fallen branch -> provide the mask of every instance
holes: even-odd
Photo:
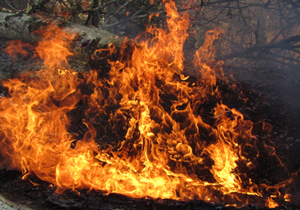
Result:
[[[44,25],[47,25],[41,19],[31,16],[19,13],[14,13],[0,12],[0,37],[2,38],[9,39],[13,39],[20,40],[24,42],[34,43],[38,42],[39,39],[37,35],[32,32],[40,28]]]
[[[44,26],[48,25],[50,23],[45,21],[38,17],[19,13],[12,13],[0,12],[0,38],[16,40],[21,40],[21,41],[33,44],[38,43],[39,39],[38,35],[34,33],[35,30],[40,29]],[[111,43],[115,43],[116,45],[120,44],[122,40],[112,33],[108,31],[101,28],[93,28],[77,24],[72,23],[63,25],[64,29],[72,33],[78,33],[79,41],[94,40],[99,39],[98,46],[94,47],[101,47],[107,45]]]

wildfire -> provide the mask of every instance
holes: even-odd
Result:
[[[100,190],[106,193],[119,193],[132,197],[148,197],[179,200],[200,199],[211,202],[219,202],[225,194],[233,197],[239,194],[259,197],[272,207],[277,205],[273,199],[265,198],[251,179],[240,175],[236,162],[241,159],[246,167],[252,164],[250,159],[241,152],[245,146],[255,145],[256,138],[252,134],[252,122],[244,119],[241,113],[222,104],[216,82],[218,78],[224,78],[221,64],[214,61],[213,41],[219,37],[220,30],[207,32],[206,40],[194,56],[193,64],[198,73],[198,82],[190,83],[187,76],[182,73],[184,69],[183,44],[188,36],[189,18],[187,14],[179,15],[174,2],[165,3],[168,28],[167,32],[150,26],[146,31],[154,36],[151,40],[137,41],[139,46],[134,45],[130,60],[123,57],[117,61],[109,61],[111,68],[108,79],[99,80],[98,75],[99,71],[95,70],[82,74],[82,77],[68,67],[67,56],[73,55],[68,49],[73,36],[52,25],[42,32],[43,38],[36,49],[39,56],[44,59],[45,69],[35,72],[25,73],[19,78],[2,81],[9,91],[9,96],[0,99],[0,164],[1,168],[22,170],[25,177],[33,173],[41,179],[57,186],[57,193],[62,192],[66,189],[80,189],[84,188]],[[82,139],[78,140],[69,131],[71,124],[70,112],[76,109],[80,100],[88,106],[84,113],[82,121],[87,131]],[[215,123],[211,125],[203,121],[199,108],[211,96],[220,101],[213,111]],[[120,143],[116,146],[105,146],[100,139],[107,129],[120,134],[123,139],[114,139]],[[79,87],[82,83],[93,88],[92,94],[83,94]],[[213,177],[208,181],[201,178],[199,172],[207,170]],[[122,55],[126,53],[126,41],[120,50]],[[111,44],[108,49],[112,54],[117,50]],[[102,133],[98,133],[97,122],[100,123]],[[247,199],[239,202],[247,205]],[[281,195],[276,191],[276,197]],[[95,55],[102,52],[98,50]]]

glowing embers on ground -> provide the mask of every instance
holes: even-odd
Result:
[[[74,190],[85,188],[99,190],[109,193],[119,193],[133,197],[148,197],[179,200],[201,199],[212,202],[224,201],[226,196],[235,204],[246,204],[254,201],[246,196],[254,196],[259,200],[258,204],[264,203],[272,207],[276,206],[275,200],[265,196],[260,188],[256,186],[246,174],[239,171],[237,161],[243,162],[245,168],[251,167],[251,159],[243,152],[243,148],[250,147],[255,151],[256,138],[252,134],[252,122],[244,119],[241,113],[221,103],[221,95],[216,86],[217,79],[224,79],[221,65],[214,60],[213,42],[219,35],[220,31],[209,31],[202,47],[196,52],[193,63],[198,73],[198,81],[192,83],[187,81],[188,77],[182,74],[184,68],[183,45],[188,34],[189,19],[187,14],[180,16],[174,2],[165,3],[167,15],[168,32],[151,27],[146,30],[155,37],[150,40],[139,41],[138,46],[134,46],[130,59],[123,59],[127,42],[120,48],[121,58],[117,61],[109,61],[111,68],[108,79],[99,80],[97,70],[82,74],[81,78],[74,70],[61,70],[67,67],[67,56],[73,54],[68,51],[70,41],[74,36],[64,32],[54,25],[49,26],[44,32],[37,32],[44,35],[36,50],[40,57],[44,60],[46,69],[33,73],[22,74],[19,79],[11,79],[2,83],[9,89],[9,96],[0,99],[1,168],[22,170],[25,176],[33,173],[41,179],[56,185],[59,193],[69,188]],[[68,130],[71,126],[70,111],[75,110],[79,100],[86,105],[82,121],[87,131],[82,139],[75,139]],[[215,121],[213,125],[204,122],[199,109],[204,102],[212,97],[219,101],[213,111]],[[104,147],[99,145],[99,135],[104,135],[107,130],[121,134],[122,139],[115,139],[120,145]],[[92,94],[83,94],[79,87],[80,83],[93,88]],[[210,180],[205,180],[198,172],[207,170],[210,174]],[[276,198],[283,197],[275,186],[273,192],[268,194]],[[111,44],[108,51],[113,54],[116,50]],[[97,123],[99,120],[102,133],[98,133]],[[97,50],[96,54],[104,50]]]

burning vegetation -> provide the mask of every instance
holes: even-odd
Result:
[[[86,73],[78,73],[68,66],[67,57],[73,54],[69,52],[70,42],[75,36],[65,32],[55,25],[51,25],[36,33],[44,35],[36,48],[37,55],[44,60],[45,69],[36,72],[24,73],[17,78],[1,81],[8,90],[8,94],[0,99],[0,168],[22,170],[24,179],[33,174],[43,180],[55,185],[57,194],[69,189],[76,190],[81,189],[100,190],[106,194],[117,193],[136,198],[146,197],[187,201],[198,200],[237,206],[252,204],[274,208],[293,199],[285,185],[291,182],[292,178],[272,186],[256,182],[254,173],[259,165],[258,160],[263,155],[271,156],[281,169],[286,170],[270,141],[263,140],[253,134],[253,123],[245,118],[238,110],[223,103],[224,95],[218,85],[221,81],[234,90],[236,85],[230,84],[224,76],[221,62],[215,60],[213,43],[223,31],[219,29],[207,32],[205,42],[196,52],[192,64],[197,76],[190,77],[184,74],[184,59],[183,46],[188,35],[189,15],[179,15],[174,2],[166,2],[165,7],[167,14],[167,30],[151,27],[134,41],[126,39],[120,49],[111,44],[105,49],[96,50],[92,59],[106,59],[110,67],[108,74],[102,78],[102,69],[96,69]],[[25,53],[17,41],[7,51],[18,48],[18,52]],[[266,132],[270,131],[271,125],[264,122],[261,129]],[[239,100],[248,100],[243,95],[236,92]]]

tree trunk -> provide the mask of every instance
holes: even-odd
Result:
[[[37,43],[39,41],[39,37],[33,32],[38,29],[39,29],[48,24],[41,19],[37,17],[24,14],[9,13],[5,12],[0,12],[0,38],[19,40],[33,44]],[[78,37],[80,38],[80,41],[85,41],[90,40],[91,42],[94,40],[100,40],[95,47],[101,48],[106,45],[111,43],[115,43],[118,47],[123,39],[117,38],[116,35],[101,28],[93,28],[77,24],[69,23],[64,29],[73,33],[78,33]]]
[[[35,43],[37,43],[39,39],[37,35],[32,33],[33,31],[38,29],[44,25],[46,24],[40,19],[23,14],[19,14],[3,12],[0,12],[0,36],[1,38],[10,39],[15,39],[20,40],[24,42]]]

